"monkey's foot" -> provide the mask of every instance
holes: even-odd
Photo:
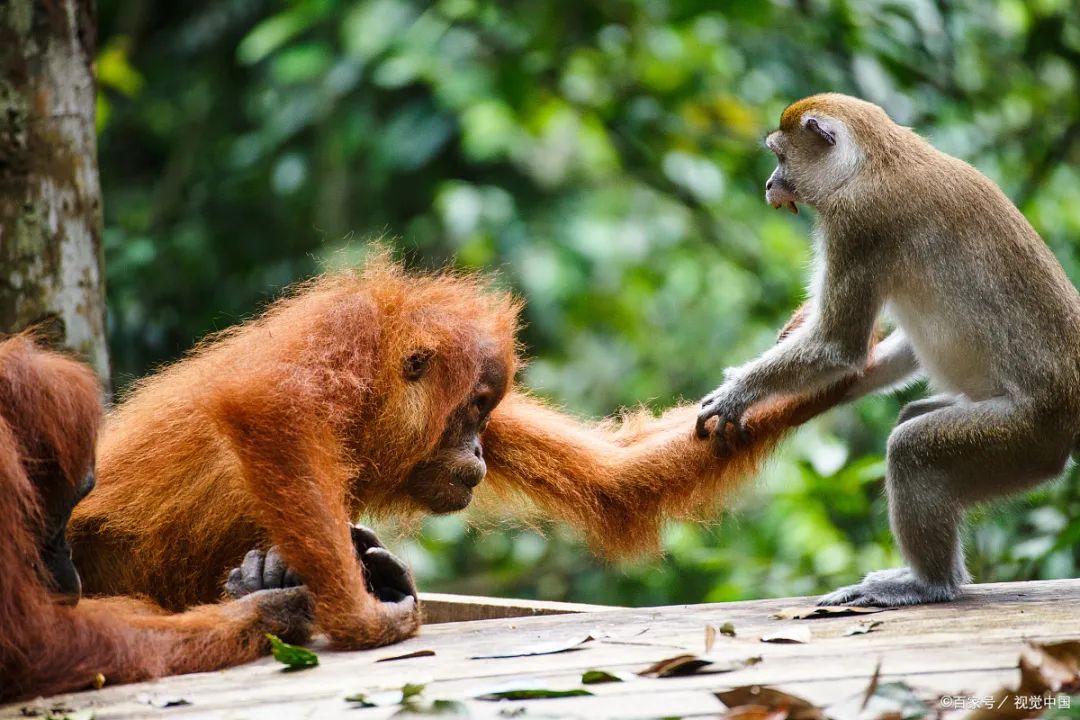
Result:
[[[908,568],[899,568],[869,573],[861,583],[844,587],[823,596],[819,599],[818,604],[824,606],[844,605],[870,607],[891,607],[952,601],[960,594],[959,585],[933,583],[920,579]]]

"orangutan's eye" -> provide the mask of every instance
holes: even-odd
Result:
[[[426,375],[430,369],[434,355],[434,351],[427,349],[422,349],[413,352],[406,357],[403,363],[403,376],[408,381],[417,381]]]
[[[473,405],[477,411],[480,417],[484,417],[493,408],[493,397],[488,393],[480,393],[473,399]]]

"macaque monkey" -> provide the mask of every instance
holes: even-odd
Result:
[[[811,204],[819,215],[806,321],[758,359],[727,371],[723,385],[705,398],[696,424],[699,437],[713,432],[719,445],[736,436],[749,406],[777,393],[813,392],[852,372],[863,372],[847,393],[847,399],[897,385],[922,370],[941,394],[906,405],[888,441],[886,481],[892,530],[909,567],[870,573],[862,582],[823,596],[822,604],[893,606],[953,600],[968,580],[959,532],[965,508],[978,502],[1031,488],[1063,471],[1080,429],[1080,297],[1039,235],[994,183],[964,162],[940,152],[914,132],[893,122],[879,106],[839,94],[824,94],[797,101],[783,112],[779,129],[765,139],[779,163],[766,183],[766,201],[777,208]],[[882,310],[889,310],[898,328],[869,352],[867,341]]]

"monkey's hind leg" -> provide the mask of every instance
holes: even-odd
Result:
[[[1044,410],[1001,397],[979,402],[958,401],[935,408],[931,401],[906,416],[889,437],[887,457],[887,486],[892,530],[909,567],[869,573],[861,584],[844,587],[821,598],[820,605],[895,606],[947,601],[957,598],[962,584],[969,582],[960,539],[960,526],[966,506],[1029,488],[1062,472],[1072,446],[1076,423],[1063,412]]]

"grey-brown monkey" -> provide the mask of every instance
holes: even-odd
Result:
[[[714,416],[738,429],[745,410],[753,403],[775,393],[814,391],[867,366],[849,398],[898,384],[922,369],[940,394],[905,406],[887,443],[887,482],[891,527],[909,567],[870,573],[862,582],[823,596],[821,603],[888,606],[952,600],[968,580],[959,533],[965,507],[991,498],[1029,488],[1062,472],[1080,430],[1080,296],[1035,230],[993,182],[964,162],[940,152],[908,128],[897,125],[876,105],[843,95],[825,94],[800,100],[784,110],[779,129],[765,139],[779,163],[766,184],[766,200],[775,207],[805,203],[818,209],[815,258],[806,322],[758,359],[727,371],[725,382],[702,402],[697,434],[708,436],[707,420]],[[892,314],[898,328],[868,354],[868,339],[882,310]],[[724,443],[725,433],[716,432],[715,442]]]

